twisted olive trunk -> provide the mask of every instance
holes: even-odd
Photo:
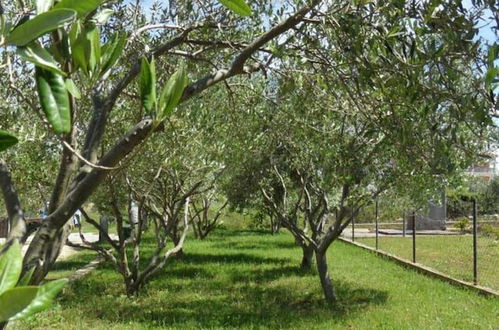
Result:
[[[312,268],[313,259],[314,255],[314,250],[312,246],[310,245],[304,245],[306,244],[302,245],[302,253],[303,251],[302,259],[300,267],[303,269],[307,270],[311,270]]]
[[[337,301],[337,300],[334,288],[328,272],[328,268],[326,255],[325,251],[318,250],[315,252],[316,256],[317,268],[320,279],[321,284],[324,294],[325,299],[327,303],[333,303]]]
[[[67,235],[66,225],[71,216],[75,213],[107,176],[110,171],[98,168],[93,168],[76,185],[65,197],[62,203],[43,221],[41,226],[35,235],[24,258],[24,272],[32,267],[36,267],[32,282],[34,285],[42,281],[64,245]],[[154,128],[152,120],[147,119],[142,121],[138,124],[115,145],[101,160],[98,165],[106,167],[114,167],[118,162],[124,158],[138,145],[147,138]]]

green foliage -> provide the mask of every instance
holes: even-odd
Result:
[[[325,3],[319,9],[335,25],[300,23],[300,33],[290,32],[276,38],[275,45],[262,45],[245,64],[268,61],[266,79],[257,80],[252,77],[230,84],[230,95],[211,99],[206,93],[192,104],[194,118],[201,112],[211,112],[208,119],[192,130],[193,122],[170,115],[181,100],[187,81],[186,69],[178,65],[177,56],[186,56],[191,74],[203,78],[210,70],[206,63],[223,69],[246,43],[293,11],[294,5],[252,4],[258,15],[253,20],[235,20],[230,16],[223,21],[224,31],[214,28],[213,18],[226,17],[217,5],[202,11],[192,9],[192,1],[178,2],[172,17],[156,9],[158,21],[175,21],[185,35],[165,61],[157,58],[160,69],[180,68],[168,81],[158,96],[154,71],[143,64],[140,77],[142,103],[147,112],[165,125],[165,131],[180,131],[180,135],[168,135],[147,152],[172,145],[168,167],[182,167],[187,183],[200,167],[214,167],[213,163],[190,166],[194,161],[182,159],[192,144],[215,149],[224,144],[237,150],[234,164],[241,163],[247,181],[253,185],[247,191],[258,192],[261,186],[278,196],[283,196],[274,167],[283,175],[291,202],[301,199],[300,183],[306,181],[308,190],[325,191],[332,210],[338,205],[350,207],[372,198],[373,188],[385,189],[389,185],[418,186],[414,191],[428,191],[461,168],[465,168],[486,139],[479,133],[491,121],[487,112],[490,106],[477,91],[473,71],[480,46],[471,42],[474,38],[473,13],[467,14],[449,1],[444,3],[442,12],[436,10],[441,1],[421,2],[413,9],[396,1],[385,3],[360,0]],[[140,111],[119,111],[139,108],[135,99],[126,86],[135,76],[134,62],[148,49],[160,49],[164,40],[172,40],[179,31],[170,28],[132,36],[126,59],[109,75],[125,47],[126,37],[113,34],[115,28],[131,31],[144,24],[154,26],[137,6],[131,21],[129,10],[118,10],[118,19],[100,32],[98,26],[109,18],[109,10],[93,17],[102,1],[61,0],[50,10],[54,1],[37,0],[36,5],[39,15],[16,28],[29,47],[48,25],[42,18],[63,8],[74,10],[79,21],[70,28],[56,20],[54,34],[42,40],[48,49],[37,45],[17,51],[37,67],[37,82],[42,108],[57,134],[70,131],[70,126],[74,125],[78,140],[97,144],[84,151],[94,155],[103,153],[145,114]],[[251,15],[251,8],[243,0],[219,0],[223,5],[239,15]],[[126,171],[132,180],[149,174],[154,157],[143,157],[147,160],[138,167],[142,171]],[[71,122],[67,90],[74,97],[85,95],[75,108],[75,122]],[[60,146],[55,139],[42,139],[53,156]],[[98,117],[105,119],[94,132],[85,132],[85,127],[93,127]],[[29,37],[28,28],[37,18],[41,25]],[[67,177],[84,177],[85,173],[76,173],[68,165]],[[338,203],[343,188],[351,193],[344,202]],[[256,90],[257,99],[245,99],[248,90]],[[28,67],[15,68],[14,74],[29,72]],[[228,133],[223,142],[217,139],[218,131]],[[230,111],[243,99],[242,111]],[[31,81],[19,80],[22,91]],[[217,167],[230,165],[218,159]],[[182,134],[189,137],[192,143],[186,144]],[[201,136],[200,131],[212,133],[210,137]],[[73,79],[64,80],[62,70]],[[262,96],[270,101],[262,107]],[[205,150],[195,148],[203,158]],[[230,120],[236,124],[231,127],[224,123]],[[186,26],[196,27],[190,33]]]
[[[106,23],[115,12],[113,10],[109,9],[106,8],[98,12],[92,19],[93,22],[97,25],[102,25]]]
[[[81,68],[84,74],[91,79],[98,78],[109,73],[109,72],[116,64],[123,52],[127,40],[125,33],[117,33],[112,35],[109,41],[105,44],[101,45],[101,38],[99,28],[93,23],[82,24],[80,21],[73,25],[69,34],[69,38],[71,47],[71,53],[75,66],[74,70]]]
[[[144,108],[148,114],[152,113],[156,102],[156,77],[155,62],[153,57],[149,63],[146,57],[142,58],[139,85],[142,104]]]
[[[493,179],[484,186],[480,192],[479,197],[479,209],[481,214],[499,214],[499,177],[497,174]]]
[[[76,22],[76,23],[72,25],[69,35],[71,50],[71,54],[75,68],[81,68],[84,73],[88,75],[88,66],[87,59],[90,54],[90,42],[86,37],[86,33],[83,32],[84,28],[80,22]]]
[[[172,75],[164,87],[161,93],[158,103],[158,120],[162,121],[168,117],[173,111],[177,106],[183,94],[185,88],[188,84],[187,74],[185,66],[181,65],[179,69]]]
[[[51,304],[56,295],[60,292],[67,283],[67,279],[61,279],[48,282],[38,288],[37,287],[36,295],[31,301],[27,307],[13,317],[14,320],[28,317],[36,313],[38,313],[48,308]]]
[[[27,307],[33,300],[36,296],[38,288],[33,286],[27,286],[23,287],[14,287],[3,292],[0,296],[0,322],[4,322],[13,319],[17,315],[27,308]]]
[[[476,194],[468,190],[462,189],[451,189],[447,190],[447,217],[451,219],[459,218],[464,216],[466,217],[472,214],[472,205],[471,200],[477,197]]]
[[[36,67],[36,74],[37,90],[42,108],[49,122],[52,126],[56,134],[69,133],[71,129],[71,117],[69,99],[64,78],[59,74]]]
[[[54,8],[58,9],[62,8],[69,9],[76,11],[79,19],[83,18],[93,11],[97,9],[97,7],[102,4],[103,0],[87,0],[83,1],[79,0],[63,0],[58,2]]]
[[[3,130],[0,130],[0,152],[5,150],[11,147],[17,143],[18,141],[18,139],[13,135]]]
[[[81,95],[79,90],[72,79],[67,79],[66,78],[65,83],[66,88],[68,91],[74,98],[79,99],[81,98]]]
[[[48,51],[37,42],[35,41],[23,47],[17,47],[17,54],[26,60],[46,70],[53,71],[54,73],[66,76],[66,73],[59,68],[56,61]]]
[[[41,36],[58,28],[63,26],[68,23],[73,22],[76,16],[76,11],[69,9],[53,9],[49,11],[38,15],[15,28],[9,35],[7,38],[7,43],[19,46],[24,46]]]
[[[100,33],[98,28],[93,24],[84,24],[77,22],[72,28],[69,34],[72,54],[72,57],[77,66],[82,69],[85,75],[92,77],[98,73],[99,73],[98,69],[101,63],[101,53]],[[108,64],[108,59],[105,64]]]
[[[260,211],[259,211],[251,215],[250,221],[248,225],[248,229],[253,230],[258,230],[265,231],[270,229],[268,228],[271,228],[270,220],[268,214],[264,212]]]
[[[98,28],[94,25],[89,25],[91,26],[86,26],[85,32],[85,40],[87,41],[86,45],[88,46],[88,51],[86,54],[88,62],[88,69],[91,73],[95,72],[97,67],[100,63],[101,56],[101,52],[100,33]]]
[[[113,36],[109,42],[102,47],[102,56],[101,63],[102,65],[101,74],[106,74],[115,65],[122,54],[127,41],[126,35],[123,33],[118,33]]]
[[[470,220],[466,217],[461,217],[457,219],[453,225],[455,228],[459,229],[461,233],[465,233],[469,230],[470,224]]]
[[[478,214],[485,215],[495,214],[499,213],[499,177],[495,176],[491,181],[487,182],[471,177],[464,181],[461,186],[455,189],[451,189],[447,190],[447,194],[448,218],[454,218],[471,215],[472,211],[472,205],[471,201],[475,198],[477,201]]]
[[[18,281],[22,268],[21,248],[19,243],[15,242],[4,254],[0,256],[0,295],[9,289],[14,287]]]
[[[499,240],[499,227],[488,224],[486,224],[479,227],[479,229],[480,233],[484,236],[489,237],[495,240]]]
[[[0,258],[0,322],[24,318],[44,310],[49,307],[53,299],[62,289],[68,280],[62,279],[46,283],[40,287],[32,286],[26,286],[30,279],[32,271],[27,273],[23,278],[19,279],[22,268],[22,260],[21,247],[16,240]]]
[[[250,16],[252,15],[252,11],[251,9],[244,0],[219,0],[219,2],[235,13],[242,16]]]
[[[499,85],[499,68],[495,63],[499,58],[499,44],[495,43],[489,47],[488,58],[488,68],[485,75],[485,84],[488,89],[495,90]]]
[[[157,98],[156,75],[156,67],[154,58],[149,62],[144,56],[141,63],[141,70],[139,80],[139,86],[142,105],[148,114],[154,113],[158,122],[165,120],[173,111],[179,103],[185,88],[188,83],[185,66],[181,65],[179,69],[171,76],[163,88],[159,99]]]
[[[29,283],[31,279],[33,274],[34,274],[35,268],[33,267],[23,275],[19,280],[17,284],[17,286],[27,286]]]

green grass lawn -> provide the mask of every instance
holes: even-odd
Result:
[[[416,261],[452,276],[462,280],[473,281],[473,264],[472,235],[460,235],[458,236],[416,236]],[[499,242],[487,237],[479,237],[477,241],[478,243],[478,283],[499,291]],[[409,234],[406,238],[385,236],[379,238],[379,249],[383,250],[409,260],[412,260],[412,238]],[[360,238],[355,240],[370,246],[375,246],[375,238]]]
[[[58,261],[47,275],[46,280],[53,280],[62,278],[66,278],[73,274],[79,269],[84,267],[90,262],[96,258],[95,252],[87,250],[83,250],[78,252],[77,256],[72,256],[64,260]]]
[[[496,329],[499,315],[499,299],[485,297],[409,270],[361,249],[341,242],[334,243],[329,254],[330,270],[341,302],[332,308],[324,304],[319,282],[315,272],[311,273],[300,271],[297,266],[301,257],[301,250],[294,245],[291,236],[284,234],[274,236],[255,232],[219,231],[205,241],[188,240],[185,245],[185,260],[173,260],[167,264],[163,272],[155,277],[138,298],[128,299],[123,293],[122,279],[106,263],[87,277],[68,286],[53,308],[29,320],[12,324],[13,329],[186,329],[239,328],[246,329],[283,328],[306,329]],[[72,262],[79,262],[77,255]]]

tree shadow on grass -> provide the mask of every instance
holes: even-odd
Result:
[[[215,254],[193,253],[187,253],[183,259],[179,261],[188,264],[212,264],[216,263],[233,264],[270,264],[275,265],[288,263],[291,259],[287,258],[262,257],[244,253],[227,253]]]
[[[294,291],[285,286],[277,286],[272,288],[256,286],[235,286],[225,288],[229,293],[225,294],[218,292],[208,293],[198,296],[187,296],[173,297],[170,301],[160,304],[154,301],[140,300],[138,305],[133,303],[129,304],[123,302],[114,306],[112,313],[102,312],[98,313],[99,318],[106,319],[111,322],[137,322],[142,323],[146,328],[152,326],[186,328],[194,326],[200,328],[226,327],[231,328],[288,328],[309,322],[316,325],[323,322],[329,325],[347,320],[354,317],[369,305],[377,305],[385,303],[387,299],[387,293],[382,291],[360,288],[350,283],[341,282],[337,283],[340,300],[338,304],[331,306],[324,303],[321,296],[314,292],[305,294]]]
[[[231,237],[229,238],[237,237],[241,237],[256,236],[260,237],[264,236],[271,237],[273,236],[271,232],[268,230],[250,230],[246,229],[234,230],[218,228],[217,229],[207,237],[210,239],[214,239],[226,237]]]
[[[240,328],[285,328],[307,323],[316,324],[323,322],[329,325],[353,318],[367,306],[385,304],[388,292],[360,287],[354,283],[342,281],[334,281],[340,302],[333,306],[325,305],[317,275],[291,264],[291,260],[287,258],[266,258],[243,253],[214,255],[202,253],[189,253],[183,261],[175,260],[170,264],[149,283],[139,298],[130,300],[122,296],[123,286],[118,275],[109,269],[110,265],[102,266],[97,274],[73,284],[70,295],[63,298],[63,305],[81,311],[89,320],[102,319],[111,322],[125,325],[132,321],[142,323],[144,327],[209,328],[217,327]]]
[[[177,259],[173,258],[168,260],[164,268],[151,276],[149,282],[152,283],[159,278],[197,278],[203,275],[207,276],[207,278],[211,278],[211,272],[207,271],[206,267],[218,268],[222,267],[226,268],[230,268],[232,272],[237,272],[238,267],[243,269],[250,268],[255,271],[255,267],[264,266],[281,266],[277,269],[284,269],[284,265],[289,264],[291,259],[285,258],[261,257],[244,253],[226,254],[228,253],[220,254],[186,253],[182,259]],[[105,269],[112,270],[112,266],[107,263],[100,266],[100,269]]]
[[[271,281],[280,278],[292,276],[295,277],[300,277],[315,276],[315,270],[311,270],[303,269],[297,266],[283,266],[267,269],[247,269],[237,272],[232,273],[230,276],[231,281],[234,282],[245,283],[249,282],[256,283],[263,283]]]
[[[80,255],[77,259],[75,258],[70,258],[66,260],[61,260],[56,262],[52,267],[50,271],[50,272],[68,271],[75,271],[85,266],[90,262],[96,258],[97,254],[87,254],[85,255]],[[49,279],[51,273],[50,274],[49,272],[48,277]]]
[[[266,240],[257,240],[259,241],[247,242],[241,241],[230,242],[230,250],[252,250],[259,249],[257,250],[280,249],[291,249],[296,248],[299,246],[292,241],[286,242],[278,242]],[[227,249],[227,243],[214,243],[210,246],[215,249]]]

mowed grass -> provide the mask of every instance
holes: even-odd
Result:
[[[456,278],[468,281],[473,281],[473,235],[441,236],[416,236],[416,261],[452,276]],[[487,237],[478,237],[477,242],[478,266],[478,284],[492,288],[499,291],[499,242]],[[399,256],[412,261],[412,237],[409,235],[404,238],[400,237],[383,236],[379,238],[379,249]],[[355,240],[370,246],[375,246],[375,238],[359,238]]]
[[[255,232],[218,231],[205,241],[190,240],[185,243],[185,260],[173,260],[151,281],[138,298],[130,299],[123,295],[123,285],[120,276],[105,264],[87,277],[68,286],[51,311],[44,312],[29,320],[12,324],[14,329],[192,329],[236,328],[247,329],[439,329],[497,329],[499,313],[499,299],[483,297],[472,291],[461,289],[402,267],[359,248],[335,241],[329,253],[330,270],[340,301],[335,307],[324,304],[318,277],[315,272],[302,272],[298,267],[302,251],[294,245],[292,237],[287,234],[272,235]]]
[[[71,256],[66,259],[58,261],[52,268],[46,277],[47,282],[48,281],[62,278],[66,278],[70,276],[96,258],[96,254],[92,251],[86,250],[80,250],[76,256]]]

